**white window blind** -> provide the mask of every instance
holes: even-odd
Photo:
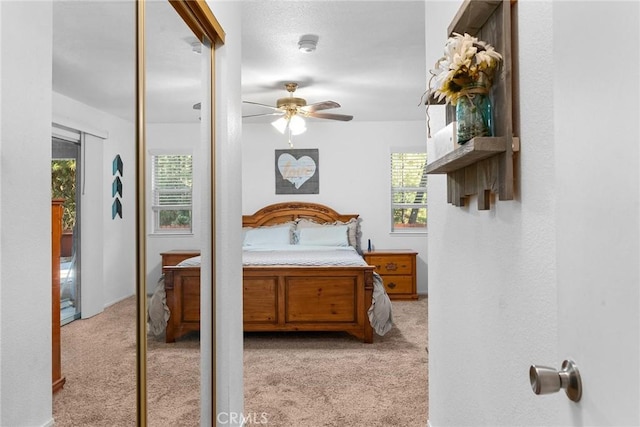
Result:
[[[425,232],[427,225],[427,180],[426,167],[427,157],[426,152],[391,152],[391,182],[392,232]]]
[[[192,155],[152,155],[152,205],[154,228],[154,233],[183,233],[192,231]]]

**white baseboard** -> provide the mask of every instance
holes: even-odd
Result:
[[[111,302],[105,303],[103,306],[103,310],[109,308],[109,307],[125,300],[126,299],[130,298],[130,297],[135,295],[135,293],[133,293],[133,294],[121,297]]]
[[[55,422],[53,418],[52,418],[44,424],[43,425],[42,427],[53,427],[55,424]]]
[[[430,422],[430,420],[427,420],[427,427],[434,427]]]

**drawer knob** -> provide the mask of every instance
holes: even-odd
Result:
[[[393,289],[397,286],[394,282],[391,282],[387,284],[388,288]]]
[[[396,268],[398,268],[396,263],[390,262],[392,263],[387,263],[385,268],[387,269],[385,270],[394,271],[398,269]]]

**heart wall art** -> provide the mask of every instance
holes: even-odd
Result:
[[[318,149],[290,149],[288,150],[275,150],[275,178],[276,194],[319,194],[319,153]]]

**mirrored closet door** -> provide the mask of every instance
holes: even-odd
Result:
[[[203,193],[195,191],[210,181],[205,173],[208,169],[208,149],[210,143],[206,129],[211,120],[201,115],[203,91],[203,62],[209,59],[203,52],[202,44],[168,1],[151,1],[146,3],[144,40],[145,62],[145,128],[146,258],[146,286],[148,319],[147,338],[146,376],[148,426],[172,425],[178,420],[185,425],[200,425],[201,407],[201,358],[202,352],[200,328],[200,283],[195,275],[174,285],[172,273],[163,272],[163,265],[169,266],[200,255],[206,241],[203,237]],[[189,330],[174,332],[170,323],[179,318],[191,326]]]
[[[204,0],[78,1],[54,1],[54,57],[53,61],[54,123],[81,129],[85,127],[101,129],[105,138],[94,138],[81,151],[85,169],[82,200],[91,201],[83,212],[83,221],[91,225],[83,236],[83,306],[87,307],[87,318],[78,323],[99,325],[86,332],[90,338],[62,348],[64,363],[79,376],[67,376],[68,386],[54,396],[54,416],[64,417],[76,410],[76,418],[62,422],[90,423],[94,420],[110,420],[113,425],[171,425],[175,419],[193,419],[196,426],[203,415],[208,420],[215,411],[215,371],[213,325],[212,236],[214,188],[212,179],[213,127],[212,87],[214,46],[223,43],[224,34]],[[167,343],[164,334],[149,334],[148,311],[152,298],[162,283],[162,252],[192,248],[202,254],[198,329]],[[172,160],[183,185],[168,198],[155,197],[162,189],[155,185],[153,164],[162,158]],[[185,170],[191,175],[187,183]]]

